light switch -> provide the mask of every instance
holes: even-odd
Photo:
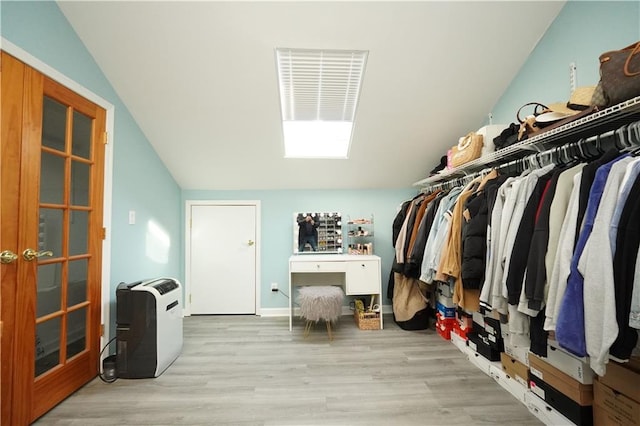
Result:
[[[136,212],[134,210],[130,210],[129,213],[129,224],[131,225],[135,224],[135,218]]]

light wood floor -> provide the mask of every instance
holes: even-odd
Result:
[[[525,407],[489,377],[470,364],[451,343],[440,338],[433,330],[414,332],[401,330],[387,316],[383,331],[363,331],[356,328],[350,316],[342,317],[330,343],[323,324],[318,324],[308,338],[303,338],[303,321],[296,320],[292,334],[288,330],[288,319],[247,316],[197,316],[185,318],[184,329],[185,336],[183,354],[157,379],[120,380],[108,385],[96,378],[36,422],[40,425],[398,425],[537,425],[541,424]]]

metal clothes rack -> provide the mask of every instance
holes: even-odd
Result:
[[[610,149],[616,149],[620,151],[632,151],[640,154],[640,120],[622,126],[614,130],[609,130],[603,133],[538,152],[503,163],[493,167],[489,167],[462,177],[455,177],[448,180],[426,185],[422,188],[422,192],[431,192],[438,189],[447,190],[457,186],[465,185],[478,177],[486,175],[493,170],[509,172],[513,169],[519,173],[526,169],[537,168],[553,163],[560,164],[567,164],[573,161],[596,159]]]
[[[591,151],[587,151],[586,145],[596,142],[610,141],[617,138],[616,146],[627,143],[626,140],[619,140],[625,136],[620,134],[619,130],[627,127],[631,124],[640,120],[640,96],[637,97],[540,134],[470,162],[458,168],[445,171],[414,183],[413,186],[420,187],[422,192],[458,186],[494,169],[504,169],[510,167],[519,167],[529,164],[533,167],[536,160],[540,166],[540,161],[553,161],[561,156],[575,158],[582,154],[587,155],[596,155]],[[532,156],[531,151],[536,151]]]
[[[540,152],[599,135],[603,135],[610,131],[614,131],[633,122],[640,120],[640,96],[594,113],[559,127],[541,133],[535,136],[482,157],[465,164],[458,168],[444,171],[416,182],[412,185],[421,188],[432,187],[436,184],[456,178],[463,178],[487,168],[496,167],[506,162],[517,160],[529,155],[533,151]]]

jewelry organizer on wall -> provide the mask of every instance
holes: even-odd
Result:
[[[640,120],[640,96],[584,117],[567,124],[539,134],[523,141],[486,155],[454,169],[445,170],[437,174],[414,183],[414,186],[422,188],[435,188],[463,182],[475,175],[499,166],[504,167],[511,164],[516,165],[526,157],[529,161],[540,160],[541,156],[530,156],[530,154],[543,152],[551,156],[554,149],[560,156],[562,147],[574,142],[598,136],[603,137],[609,136],[622,127],[633,122]]]
[[[369,217],[348,218],[347,223],[347,235],[348,239],[347,254],[373,255],[374,224],[373,215]]]

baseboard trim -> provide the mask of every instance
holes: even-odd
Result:
[[[261,308],[259,313],[257,315],[265,317],[287,317],[289,314],[289,308]],[[393,312],[392,305],[383,305],[382,310],[383,314],[389,314]],[[343,306],[342,315],[352,315],[352,310],[347,306]],[[294,310],[294,316],[299,316],[299,308],[295,307]]]

